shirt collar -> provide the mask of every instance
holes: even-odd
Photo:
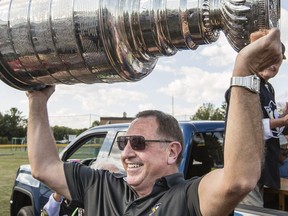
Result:
[[[158,181],[163,181],[161,182],[165,181],[168,187],[170,188],[178,184],[185,182],[185,181],[184,177],[182,173],[177,173],[173,174],[170,174],[172,175],[165,176],[157,180]]]

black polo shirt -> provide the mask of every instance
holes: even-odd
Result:
[[[83,165],[75,163],[65,163],[64,168],[67,182],[72,199],[73,202],[85,209],[85,216],[136,216],[140,215],[155,216],[168,216],[172,215],[191,216],[201,215],[199,206],[198,195],[198,186],[201,178],[187,180],[184,179],[182,174],[178,173],[164,177],[156,181],[151,194],[141,198],[138,197],[136,193],[126,182],[124,174],[113,174],[104,170],[95,170]]]

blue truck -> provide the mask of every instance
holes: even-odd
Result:
[[[179,121],[184,137],[184,145],[183,158],[178,170],[183,173],[186,179],[196,176],[201,176],[214,169],[223,167],[223,142],[225,125],[223,121]],[[98,126],[89,129],[81,134],[58,154],[62,161],[76,161],[84,164],[88,166],[92,164],[96,159],[109,157],[119,164],[121,163],[120,157],[121,153],[117,146],[116,139],[127,131],[129,123],[124,123],[120,124],[114,124]],[[40,215],[41,210],[53,191],[46,185],[32,177],[30,167],[27,163],[27,165],[21,165],[18,170],[12,192],[10,203],[10,216],[25,216],[29,215],[34,216]],[[235,210],[235,214],[242,215],[256,213],[253,215],[264,215],[260,212],[265,212],[265,216],[269,211],[273,215],[287,215],[287,213],[268,209],[256,208],[252,209],[241,206]]]

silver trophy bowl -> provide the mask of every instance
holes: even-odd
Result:
[[[133,82],[141,80],[153,71],[159,57],[175,55],[179,50],[196,50],[198,46],[212,43],[218,40],[221,30],[225,35],[228,41],[235,50],[239,51],[249,43],[249,33],[262,29],[277,27],[280,19],[280,0],[124,0],[7,0],[0,0],[0,79],[12,87],[22,90],[41,89],[48,85],[87,83],[85,84],[100,83]]]

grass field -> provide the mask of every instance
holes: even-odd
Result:
[[[0,215],[3,216],[9,216],[10,214],[10,207],[9,203],[13,185],[18,167],[23,164],[27,164],[28,162],[27,152],[23,149],[22,150],[18,149],[17,150],[9,148],[1,148],[0,146],[0,193],[1,191],[0,200]]]

